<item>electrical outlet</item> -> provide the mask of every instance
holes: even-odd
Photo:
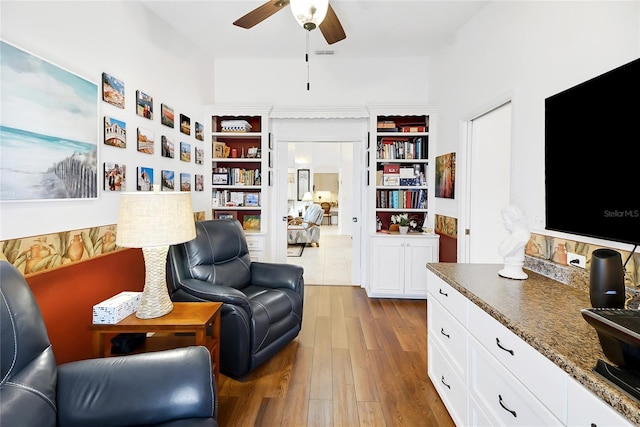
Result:
[[[570,265],[586,269],[586,258],[585,256],[574,253],[568,252],[567,255],[567,261],[568,265]]]

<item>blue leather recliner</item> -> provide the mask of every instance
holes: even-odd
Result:
[[[217,394],[209,351],[205,347],[197,346],[133,355],[86,360],[57,365],[41,313],[31,290],[20,272],[7,261],[0,261],[0,426],[72,427],[109,426],[217,427]]]
[[[170,246],[167,265],[169,293],[173,301],[215,301],[224,303],[221,310],[220,371],[231,378],[242,380],[256,368],[268,360],[298,335],[302,326],[304,290],[303,267],[281,263],[251,262],[245,235],[240,222],[234,219],[196,221],[196,238],[188,242]]]

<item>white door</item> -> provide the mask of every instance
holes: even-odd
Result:
[[[459,262],[480,263],[502,263],[503,259],[498,252],[499,244],[507,235],[500,213],[501,209],[510,203],[511,157],[511,102],[507,102],[471,120],[468,144],[466,151],[468,160],[466,166],[467,185],[466,200],[466,216],[463,227],[464,245],[463,259]]]

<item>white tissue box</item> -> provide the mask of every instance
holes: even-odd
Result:
[[[93,324],[113,324],[117,323],[131,314],[135,312],[140,301],[142,292],[136,292],[124,291],[112,297],[93,306]]]

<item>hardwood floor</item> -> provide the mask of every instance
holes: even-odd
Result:
[[[218,421],[222,427],[241,426],[284,426],[288,427],[321,426],[389,426],[455,426],[427,375],[426,305],[424,300],[384,299],[369,299],[362,288],[349,286],[322,286],[305,286],[305,298],[302,330],[297,338],[274,357],[251,374],[247,380],[240,382],[221,375]]]

